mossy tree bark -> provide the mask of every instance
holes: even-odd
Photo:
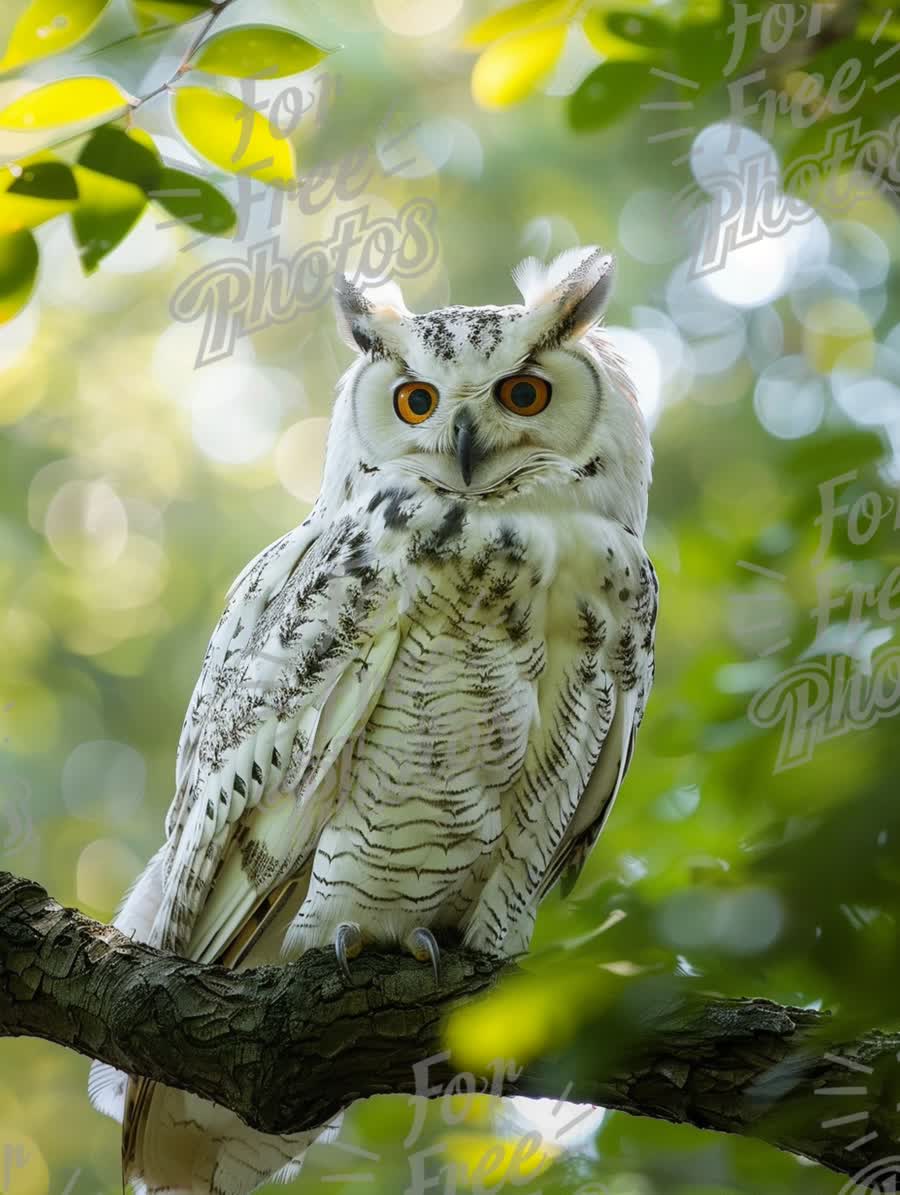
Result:
[[[456,1074],[441,1043],[441,1025],[453,1007],[486,993],[515,968],[462,950],[444,952],[441,985],[436,987],[430,969],[403,955],[367,953],[354,963],[352,986],[346,986],[329,952],[313,951],[290,965],[237,972],[192,962],[129,940],[117,931],[56,903],[38,883],[0,871],[0,1036],[40,1037],[128,1071],[209,1097],[264,1131],[294,1131],[317,1126],[355,1099],[386,1093],[422,1094],[422,1062],[428,1058],[428,1084],[440,1091]],[[844,1173],[856,1174],[892,1153],[889,1143],[900,1140],[898,1035],[871,1030],[853,1041],[835,1041],[829,1016],[771,1002],[690,996],[664,1004],[605,1074],[582,1050],[541,1060],[507,1082],[505,1093],[559,1097],[555,1076],[566,1074],[566,1099],[758,1138]],[[845,1124],[835,1110],[847,1105],[816,1098],[824,1092],[844,1091],[854,1082],[866,1092]],[[601,1021],[595,1027],[599,1038],[615,1029]]]

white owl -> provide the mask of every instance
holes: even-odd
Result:
[[[339,323],[357,358],[339,384],[321,494],[308,520],[266,549],[237,577],[209,646],[182,731],[166,840],[126,899],[115,924],[140,940],[199,960],[243,967],[293,958],[310,947],[331,947],[349,983],[352,958],[371,944],[396,944],[437,968],[442,934],[499,957],[519,954],[528,948],[538,903],[564,871],[576,875],[599,833],[626,771],[652,679],[657,583],[642,543],[652,456],[644,423],[625,369],[596,328],[609,295],[613,259],[592,247],[566,252],[546,267],[530,258],[514,272],[524,305],[462,307],[411,315],[398,295],[379,303],[345,279],[338,288]],[[123,1168],[139,1192],[245,1193],[267,1180],[294,1176],[313,1133],[270,1135],[251,1130],[233,1114],[202,1099],[94,1064],[89,1091],[97,1108],[123,1121]]]

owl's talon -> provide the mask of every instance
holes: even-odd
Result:
[[[414,957],[422,963],[430,960],[436,984],[440,985],[440,949],[432,932],[428,928],[420,927],[413,930],[408,936],[405,944]]]
[[[350,922],[340,924],[335,932],[334,945],[339,967],[346,981],[351,983],[351,976],[349,961],[355,958],[360,954],[363,944],[362,934],[359,925],[355,923]]]

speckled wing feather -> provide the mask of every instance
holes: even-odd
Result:
[[[624,637],[620,638],[612,670],[615,689],[615,712],[610,723],[602,751],[581,797],[576,811],[548,867],[539,891],[539,899],[543,899],[561,878],[564,897],[572,889],[608,817],[632,758],[637,731],[641,722],[654,677],[654,634],[657,609],[658,583],[650,559],[645,557],[641,567],[632,625],[626,624]]]
[[[322,531],[314,519],[265,550],[238,578],[210,644],[184,726],[176,771],[177,790],[167,821],[168,840],[162,863],[162,898],[150,935],[151,943],[201,961],[237,960],[255,931],[266,902],[305,867],[321,828],[340,796],[342,774],[338,758],[366,722],[389,671],[398,640],[398,603],[389,599],[391,583],[371,561],[369,537],[356,521],[344,517]],[[140,1173],[141,1138],[153,1087],[142,1081],[129,1083],[123,1127],[123,1174]]]
[[[527,949],[538,905],[564,873],[576,877],[600,832],[628,766],[632,741],[653,676],[653,637],[657,603],[656,578],[638,540],[627,529],[608,523],[585,540],[581,577],[591,574],[597,546],[606,545],[611,553],[603,586],[580,589],[573,572],[570,585],[552,587],[544,620],[546,666],[536,681],[539,718],[532,723],[521,773],[503,797],[504,828],[495,862],[465,933],[466,944],[489,953],[519,954]]]
[[[215,635],[188,718],[187,741],[179,757],[179,788],[168,818],[169,849],[164,866],[163,901],[154,924],[153,943],[179,952],[190,943],[196,957],[195,921],[205,906],[236,824],[251,817],[263,802],[266,819],[291,825],[287,839],[279,826],[282,855],[268,882],[282,878],[306,856],[333,792],[321,787],[348,736],[356,731],[388,667],[397,640],[396,616],[391,626],[385,579],[370,560],[368,536],[349,518],[342,519],[312,540],[302,556],[304,529],[264,552],[236,589]]]
[[[221,705],[236,676],[237,664],[233,658],[243,653],[262,613],[301,562],[305,552],[321,531],[321,525],[313,514],[302,524],[267,547],[248,563],[229,588],[223,612],[208,645],[199,675],[184,720],[176,754],[176,792],[166,817],[165,830],[169,842],[180,835],[196,794],[197,757],[202,733],[207,725],[211,709]]]

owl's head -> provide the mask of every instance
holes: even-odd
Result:
[[[454,305],[417,316],[408,311],[396,287],[368,295],[346,278],[337,287],[337,313],[341,334],[360,356],[342,380],[329,448],[326,486],[358,462],[437,491],[484,503],[549,503],[562,491],[568,501],[577,485],[586,505],[605,509],[618,518],[627,517],[638,534],[644,527],[651,455],[645,426],[626,369],[596,328],[609,299],[614,259],[595,247],[568,251],[546,266],[531,257],[512,273],[523,299],[523,305],[469,307]]]

